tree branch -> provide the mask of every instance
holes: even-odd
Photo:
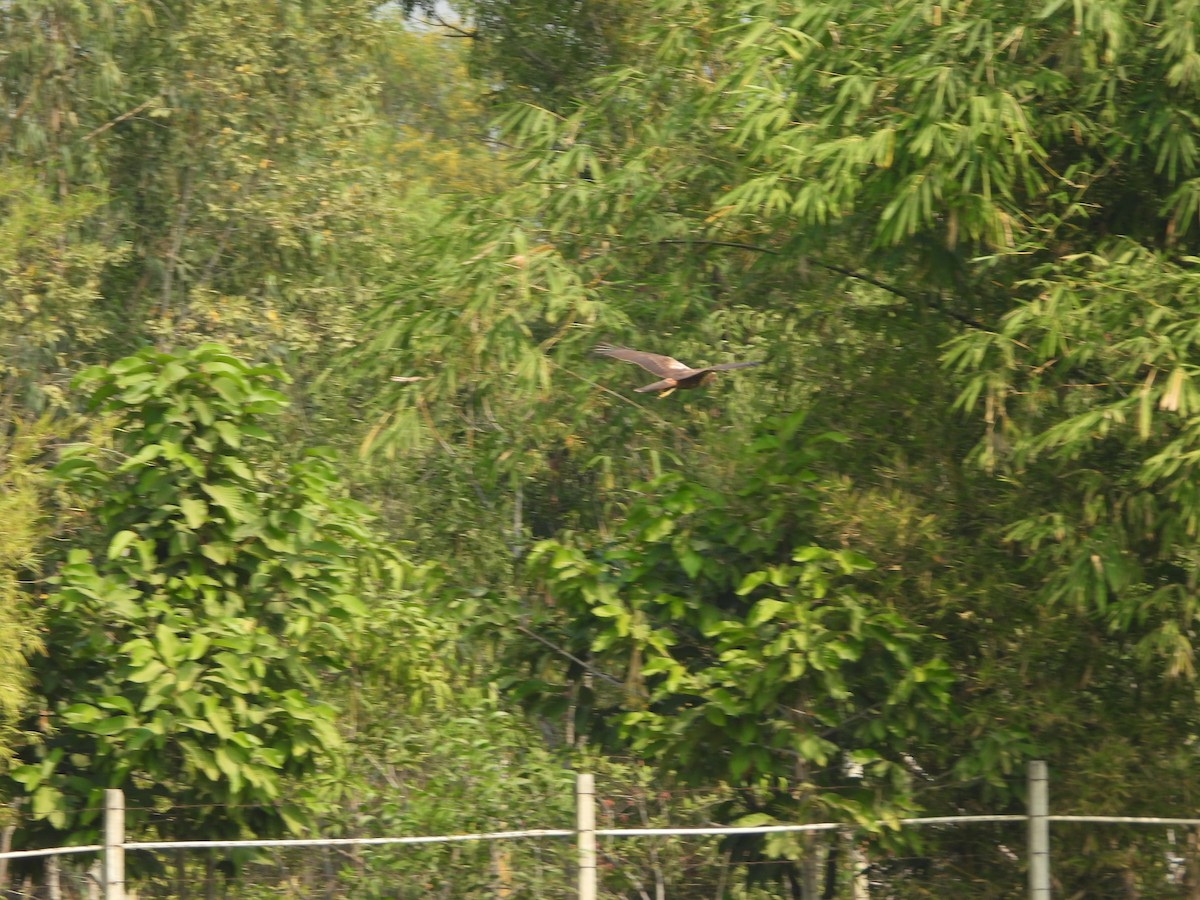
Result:
[[[935,295],[930,294],[919,296],[873,276],[810,257],[809,261],[818,267],[871,285],[913,303],[925,302],[942,313],[971,328],[982,331],[989,332],[993,330],[979,321],[949,308]],[[735,241],[700,239],[664,239],[652,243],[663,245],[694,245],[723,247],[746,250],[771,255],[781,256],[781,252],[773,248]]]
[[[88,141],[118,124],[136,115],[157,102],[159,98],[156,96],[123,113],[94,129],[84,136],[83,140]]]
[[[476,31],[468,31],[453,23],[447,22],[443,16],[436,12],[431,10],[429,14],[432,21],[423,24],[433,24],[446,29],[450,32],[449,37],[460,37],[472,39],[478,39],[479,35]]]
[[[934,308],[964,325],[977,330],[986,331],[993,330],[976,320],[947,307],[937,295],[929,294],[918,296],[898,288],[871,276],[860,273],[835,265],[812,259],[814,265],[832,272],[867,283],[914,303],[925,302]]]
[[[238,216],[231,216],[218,238],[216,246],[196,283],[200,287],[208,286],[216,274],[216,268],[232,235],[238,231],[244,221],[244,217]],[[247,197],[255,189],[260,176],[261,170],[255,170],[251,176],[239,185],[239,193]]]
[[[622,688],[626,687],[620,680],[597,669],[591,665],[523,625],[517,623],[517,628],[523,633],[543,644],[558,654],[572,661],[594,676]]]
[[[8,115],[6,120],[0,128],[0,143],[7,143],[12,125],[22,118],[29,108],[38,94],[37,87],[41,80],[46,78],[53,73],[55,68],[54,63],[50,62],[46,64],[36,77],[37,81],[31,85],[26,95],[17,107]]]
[[[162,298],[162,313],[165,320],[173,322],[174,314],[172,296],[175,274],[183,244],[184,232],[187,222],[192,191],[193,177],[192,167],[188,166],[183,171],[177,216],[164,268],[163,280],[161,288]]]

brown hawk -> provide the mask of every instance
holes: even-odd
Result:
[[[671,357],[614,346],[602,344],[594,348],[596,354],[637,364],[662,380],[634,389],[638,392],[658,392],[662,397],[677,389],[691,389],[706,385],[714,379],[716,372],[750,367],[761,365],[761,361],[735,362],[697,368],[693,368]]]

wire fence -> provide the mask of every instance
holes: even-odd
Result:
[[[495,897],[513,900],[524,897],[632,898],[705,897],[751,900],[785,897],[861,900],[937,896],[1050,898],[1054,887],[1065,897],[1074,893],[1069,861],[1082,851],[1094,856],[1086,897],[1200,897],[1200,818],[1050,815],[1046,764],[1034,761],[1027,772],[1028,806],[1024,814],[931,816],[896,820],[872,829],[836,822],[726,826],[707,823],[665,827],[649,824],[654,818],[643,795],[623,804],[596,796],[593,775],[577,775],[572,828],[507,829],[459,834],[230,840],[130,840],[125,830],[125,798],[120,790],[107,790],[102,844],[0,852],[0,896],[12,900],[130,900],[206,898]],[[908,842],[881,840],[880,834],[919,834]],[[241,881],[234,878],[230,854],[236,855]],[[1064,860],[1056,878],[1055,859]],[[1141,871],[1129,864],[1136,855]]]

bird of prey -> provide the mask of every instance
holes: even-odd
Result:
[[[657,392],[663,397],[677,389],[691,389],[706,385],[714,379],[716,372],[750,367],[761,365],[761,361],[735,362],[697,368],[691,367],[671,357],[614,346],[602,344],[594,348],[596,354],[637,364],[662,379],[651,384],[634,389],[638,392]]]

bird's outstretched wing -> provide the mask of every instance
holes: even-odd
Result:
[[[696,370],[671,357],[604,344],[595,347],[596,354],[634,363],[663,379],[679,379],[693,374]]]

